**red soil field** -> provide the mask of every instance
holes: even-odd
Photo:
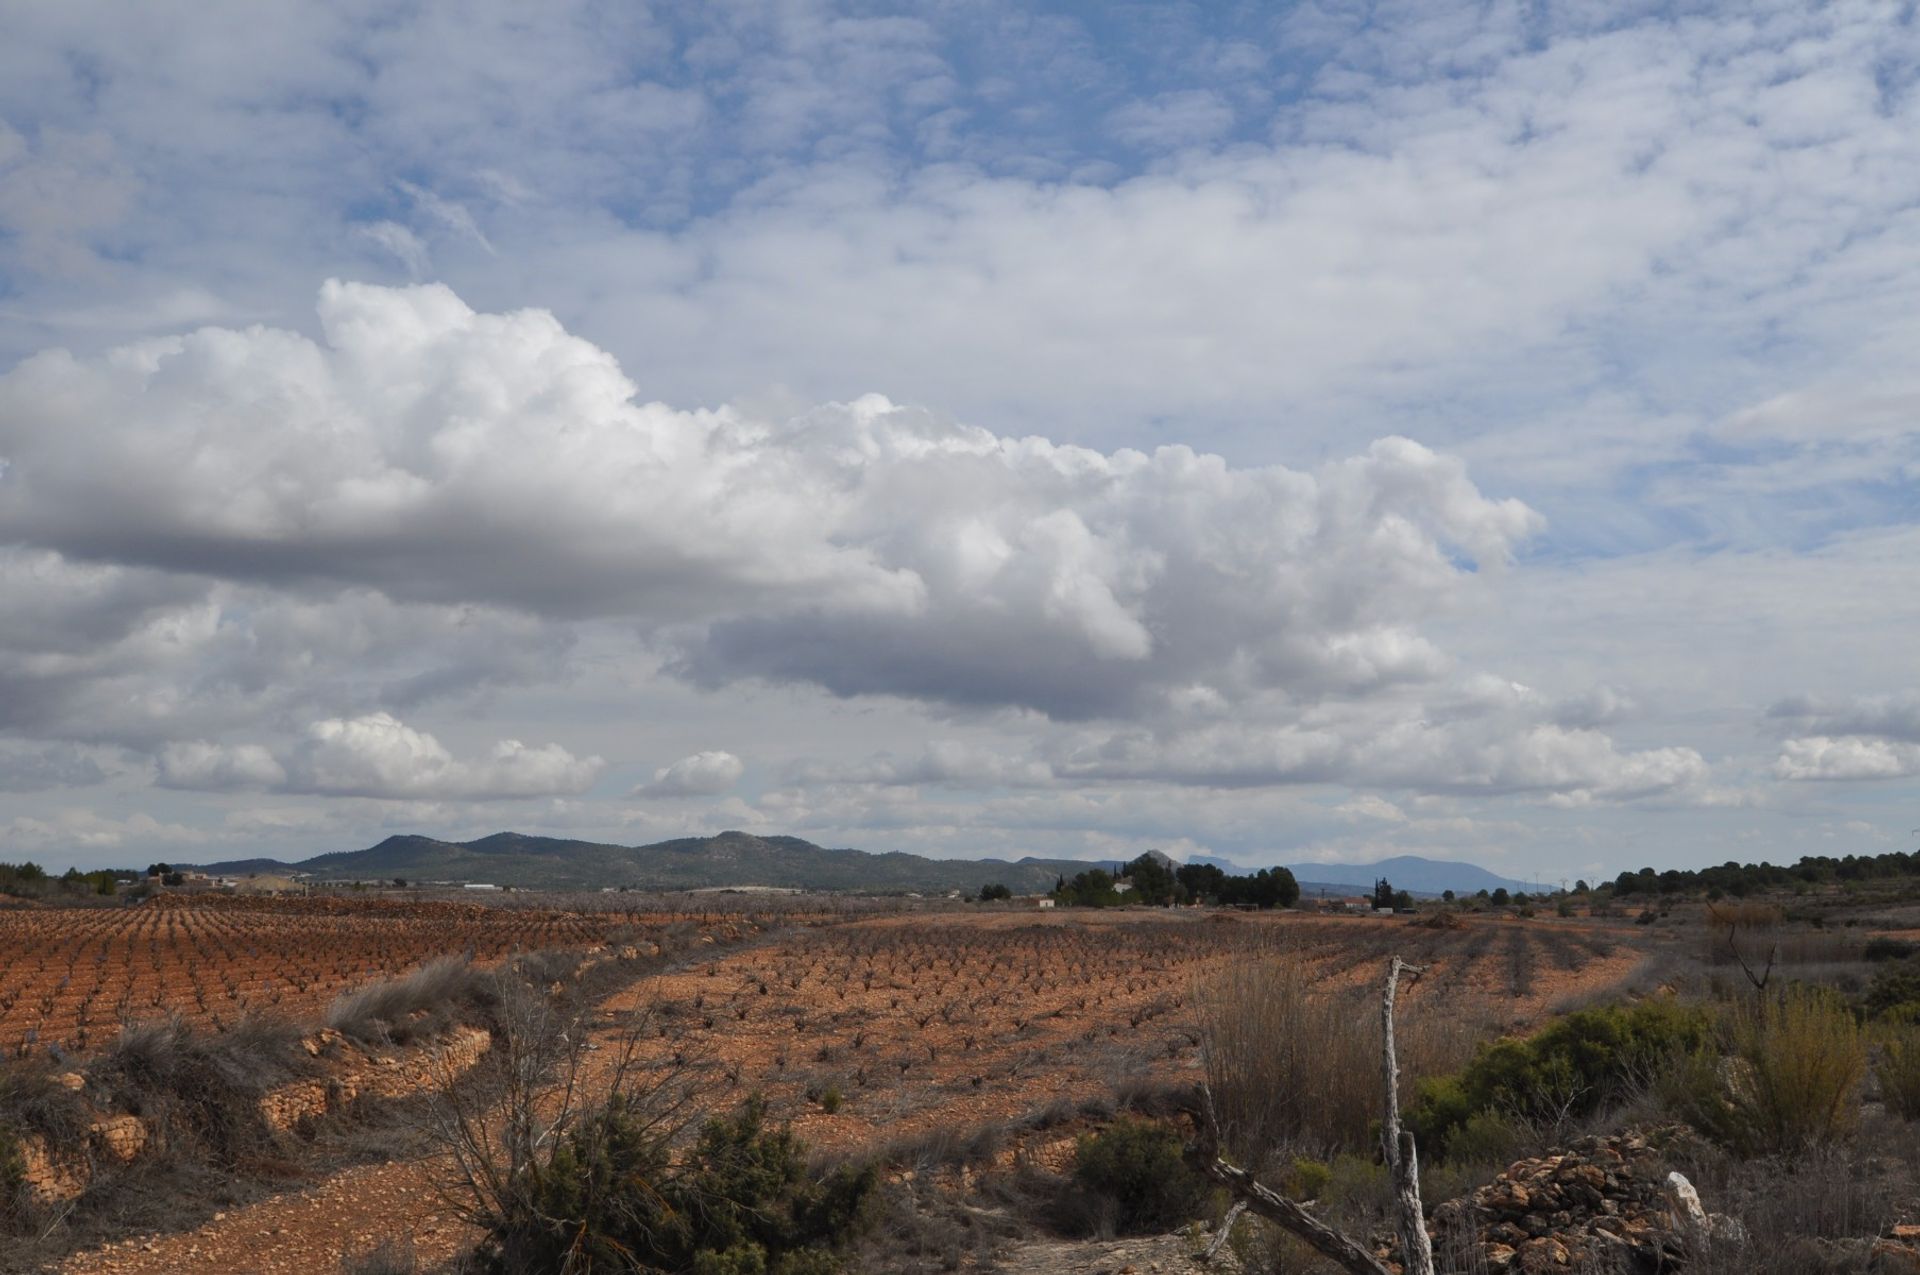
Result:
[[[1621,986],[1646,958],[1644,930],[1585,920],[1470,920],[1457,930],[1431,930],[1395,919],[1143,911],[1041,913],[950,909],[857,918],[821,916],[739,947],[716,948],[613,994],[600,1008],[602,1051],[589,1056],[589,1085],[617,1053],[616,1038],[633,1010],[648,1024],[643,1061],[703,1074],[702,1108],[715,1111],[756,1090],[815,1147],[842,1149],[940,1137],[1016,1119],[1054,1100],[1110,1096],[1125,1086],[1189,1082],[1199,1074],[1195,1000],[1212,975],[1237,962],[1290,952],[1309,962],[1323,987],[1372,990],[1390,953],[1423,963],[1428,970],[1404,995],[1405,1026],[1424,1015],[1496,1030],[1537,1022],[1553,1005]],[[444,1260],[473,1236],[445,1214],[430,1159],[348,1169],[309,1189],[241,1208],[182,1234],[134,1240],[72,1259],[62,1270],[133,1275],[187,1269],[287,1272],[321,1269],[384,1238],[403,1239],[426,1261]],[[458,937],[501,926],[486,951],[565,934],[576,945],[603,926],[662,924],[661,914],[521,913],[486,907],[384,917],[365,911],[328,912],[305,906],[254,914],[261,932],[279,933],[292,961],[311,963],[310,944],[338,940],[330,920],[357,921],[368,933],[412,935],[391,960],[476,940]],[[1073,1123],[1027,1137],[1021,1152],[1056,1167],[1072,1154]],[[215,908],[209,914],[230,923],[237,912]]]
[[[712,925],[721,914],[497,906],[454,901],[326,898],[306,899],[164,896],[139,906],[108,908],[0,909],[0,1055],[54,1046],[78,1053],[110,1043],[122,1023],[175,1015],[218,1029],[254,1012],[304,1020],[317,1018],[341,992],[398,975],[438,956],[469,954],[481,964],[540,949],[595,947],[614,941],[645,943],[647,934],[670,925]]]
[[[1472,922],[1458,930],[1435,931],[1387,920],[1211,913],[1013,913],[879,918],[813,930],[739,951],[659,979],[646,992],[660,1016],[653,1053],[711,1071],[717,1103],[760,1091],[813,1142],[835,1147],[1012,1117],[1057,1098],[1083,1098],[1125,1086],[1194,1078],[1200,1065],[1195,996],[1208,977],[1235,962],[1283,952],[1298,952],[1328,988],[1377,983],[1390,953],[1427,964],[1428,972],[1405,996],[1407,1008],[1469,1018],[1493,1032],[1534,1022],[1555,1004],[1624,982],[1644,957],[1625,932],[1582,922]],[[819,1098],[831,1089],[841,1096],[839,1111],[825,1112]]]

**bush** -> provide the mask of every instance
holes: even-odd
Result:
[[[707,1120],[677,1188],[683,1214],[693,1219],[692,1256],[698,1259],[702,1251],[740,1254],[763,1253],[768,1271],[784,1275],[838,1268],[826,1261],[828,1246],[861,1230],[878,1176],[877,1165],[844,1166],[821,1176],[807,1170],[803,1145],[788,1128],[764,1129],[764,1105],[758,1097],[749,1099],[734,1117]]]
[[[4,1126],[0,1126],[0,1222],[11,1221],[24,1186],[25,1178],[25,1164],[15,1133]]]
[[[1677,1067],[1667,1090],[1682,1115],[1708,1136],[1741,1153],[1802,1153],[1810,1148],[1839,1141],[1853,1130],[1859,1118],[1857,1092],[1867,1066],[1863,1031],[1842,1000],[1826,989],[1794,984],[1782,992],[1739,1005],[1728,1013],[1721,1034],[1726,1056],[1703,1046]]]
[[[1294,1160],[1285,1181],[1287,1192],[1296,1199],[1307,1200],[1316,1200],[1328,1189],[1333,1177],[1333,1168],[1323,1161],[1302,1157]]]
[[[1889,1109],[1907,1120],[1920,1119],[1920,1025],[1910,1022],[1895,1025],[1886,1029],[1880,1040],[1880,1056],[1876,1071],[1884,1101]]]
[[[1861,1000],[1861,1010],[1870,1017],[1885,1017],[1909,1010],[1920,1010],[1920,962],[1907,961],[1899,963],[1887,965],[1877,971]]]
[[[1165,1231],[1195,1219],[1204,1209],[1209,1187],[1185,1160],[1183,1140],[1172,1128],[1149,1121],[1121,1118],[1098,1133],[1084,1136],[1077,1142],[1074,1175],[1079,1185],[1114,1202],[1118,1229],[1133,1232]]]
[[[1877,936],[1868,940],[1863,950],[1863,958],[1870,962],[1902,961],[1920,952],[1920,944],[1907,940],[1886,936]]]
[[[475,1259],[495,1272],[671,1270],[704,1275],[826,1275],[840,1268],[832,1246],[862,1230],[878,1177],[875,1166],[845,1166],[824,1174],[808,1168],[804,1146],[788,1129],[766,1130],[762,1101],[753,1097],[732,1117],[710,1117],[683,1163],[676,1165],[659,1125],[616,1094],[606,1107],[571,1131],[546,1162],[527,1166],[521,1208],[497,1218]]]
[[[275,1141],[259,1112],[258,1099],[276,1085],[314,1073],[319,1065],[301,1049],[299,1028],[284,1021],[249,1016],[224,1031],[203,1034],[176,1017],[124,1026],[119,1037],[89,1074],[131,1112],[149,1120],[165,1143],[193,1143],[213,1159],[228,1162],[250,1155]]]
[[[1565,1016],[1530,1038],[1506,1038],[1483,1047],[1461,1073],[1421,1080],[1404,1119],[1427,1156],[1450,1154],[1450,1141],[1477,1115],[1490,1112],[1508,1122],[1557,1123],[1592,1113],[1623,1098],[1636,1087],[1651,1083],[1674,1056],[1702,1047],[1709,1037],[1710,1021],[1703,1011],[1681,1007],[1669,999],[1643,1001],[1632,1006],[1587,1008]]]
[[[998,883],[992,883],[982,887],[978,896],[981,902],[1002,901],[1011,899],[1012,891],[1008,886]]]

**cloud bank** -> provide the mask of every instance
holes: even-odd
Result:
[[[1105,453],[963,425],[874,396],[771,420],[730,408],[690,412],[643,399],[612,358],[541,311],[479,314],[442,286],[391,288],[329,283],[320,294],[321,341],[270,328],[216,329],[129,345],[87,360],[49,352],[0,377],[0,526],[25,603],[7,624],[20,712],[44,704],[42,726],[79,733],[94,706],[85,690],[169,668],[237,700],[227,724],[247,726],[248,695],[203,666],[236,645],[262,664],[255,690],[275,685],[274,642],[311,658],[347,612],[366,633],[331,636],[335,660],[430,633],[436,613],[488,616],[510,646],[544,625],[612,620],[636,628],[680,677],[706,688],[748,681],[807,685],[840,697],[895,697],[948,711],[1019,710],[1053,723],[1135,722],[1098,738],[1055,739],[1043,761],[997,761],[979,774],[1234,785],[1335,781],[1634,795],[1698,781],[1704,767],[1685,749],[1622,755],[1603,734],[1544,721],[1545,705],[1456,697],[1472,724],[1422,722],[1416,688],[1447,688],[1460,672],[1419,626],[1485,588],[1543,523],[1530,508],[1481,493],[1458,460],[1395,437],[1313,471],[1237,466],[1179,445]],[[501,743],[485,761],[462,762],[385,710],[317,719],[294,746],[170,742],[160,756],[160,781],[173,787],[412,798],[529,796],[584,791],[599,769],[560,748]],[[655,775],[652,796],[722,792],[742,773],[731,754],[699,754]],[[457,671],[443,669],[388,681],[388,702]],[[176,721],[193,707],[156,705]]]

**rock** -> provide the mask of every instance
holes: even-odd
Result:
[[[1668,1208],[1670,1226],[1675,1230],[1704,1240],[1711,1235],[1711,1222],[1699,1199],[1697,1192],[1688,1179],[1676,1170],[1668,1174],[1664,1187],[1664,1194]]]
[[[64,1203],[77,1197],[85,1190],[90,1178],[84,1159],[72,1153],[57,1150],[44,1139],[34,1135],[20,1137],[17,1144],[22,1168],[21,1181],[28,1195],[41,1204]]]
[[[90,1135],[100,1155],[113,1163],[124,1165],[132,1162],[146,1146],[150,1138],[149,1129],[139,1117],[131,1115],[111,1116],[95,1122],[90,1126]]]
[[[1566,1245],[1551,1237],[1542,1237],[1531,1241],[1519,1251],[1520,1270],[1531,1275],[1536,1272],[1548,1272],[1568,1266],[1570,1254]]]
[[[1584,1138],[1554,1155],[1514,1162],[1498,1179],[1468,1196],[1433,1209],[1430,1225],[1438,1248],[1460,1256],[1466,1268],[1503,1272],[1553,1272],[1593,1269],[1648,1271],[1666,1268],[1701,1244],[1745,1237],[1739,1222],[1707,1212],[1684,1176],[1665,1177],[1660,1153],[1682,1136],[1675,1130]]]

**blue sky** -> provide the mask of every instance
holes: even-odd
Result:
[[[62,863],[341,848],[402,828],[456,836],[508,826],[634,841],[733,825],[879,849],[1111,857],[1152,845],[1261,862],[1416,853],[1475,858],[1517,875],[1909,847],[1920,747],[1914,668],[1920,250],[1919,49],[1911,5],[920,6],[207,4],[181,12],[6,3],[0,63],[0,581],[0,850]]]

